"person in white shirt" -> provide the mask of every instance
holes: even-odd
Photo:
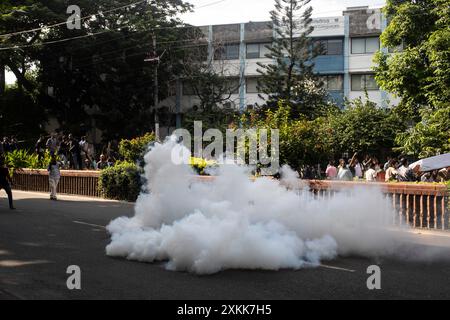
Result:
[[[355,167],[354,165],[355,173],[355,177],[359,178],[359,179],[363,178],[363,172],[361,164],[360,164],[358,159],[356,159],[355,162]]]
[[[377,173],[375,169],[375,165],[373,164],[371,164],[369,169],[366,171],[365,176],[367,182],[375,182],[377,179]]]
[[[395,160],[390,160],[390,163],[388,169],[386,170],[385,181],[386,182],[388,182],[393,181],[397,179],[397,175],[398,173],[396,169],[397,163]]]
[[[49,176],[50,196],[50,200],[57,200],[57,190],[60,179],[60,165],[57,160],[55,155],[53,155],[49,166],[48,168]]]

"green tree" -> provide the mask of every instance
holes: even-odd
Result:
[[[147,132],[152,126],[153,92],[153,82],[155,67],[159,69],[159,93],[162,99],[167,92],[167,84],[172,75],[168,61],[169,54],[178,55],[180,50],[174,48],[180,32],[176,27],[181,24],[176,15],[190,9],[190,5],[180,0],[158,0],[149,2],[132,0],[81,0],[77,2],[81,9],[84,17],[95,14],[95,18],[82,20],[82,30],[69,30],[64,23],[58,27],[0,38],[0,47],[6,48],[13,47],[17,48],[0,51],[0,65],[5,65],[18,77],[18,85],[29,92],[37,92],[42,105],[45,105],[51,115],[57,118],[64,129],[80,133],[94,126],[102,130],[105,139],[110,139],[118,135],[126,137]],[[12,1],[2,1],[0,9],[0,34],[36,28],[66,21],[68,17],[66,10],[69,3],[65,0],[39,1],[20,0]],[[33,68],[37,70],[37,83],[27,81],[26,73]],[[153,37],[157,38],[158,48],[156,52],[152,45]],[[62,42],[57,41],[75,37],[79,38]],[[152,58],[150,62],[143,61],[148,57]],[[161,61],[156,58],[162,56]]]
[[[406,0],[388,0],[383,12],[388,16],[389,24],[381,36],[382,45],[389,48],[396,52],[390,54],[379,52],[375,59],[378,65],[375,69],[377,81],[383,89],[396,94],[401,97],[403,106],[409,108],[417,115],[420,108],[424,106],[435,108],[448,106],[450,99],[450,0],[430,0],[426,1]],[[399,48],[404,50],[394,50]]]
[[[298,170],[305,165],[324,163],[333,155],[333,148],[326,133],[327,128],[325,125],[327,121],[326,118],[320,117],[314,120],[309,120],[304,117],[297,119],[292,119],[290,106],[286,103],[280,100],[278,104],[278,108],[274,110],[267,110],[263,113],[259,112],[251,111],[243,115],[241,121],[244,127],[248,128],[267,129],[278,129],[280,141],[280,163],[290,165],[293,169]]]
[[[399,146],[397,150],[404,154],[422,158],[430,157],[436,155],[450,152],[450,106],[433,111],[428,108],[421,111],[422,115],[422,120],[413,127],[408,130],[397,135],[396,142]]]
[[[259,91],[263,93],[269,108],[277,108],[279,100],[287,101],[291,106],[294,117],[302,114],[312,118],[317,108],[325,102],[326,95],[317,90],[310,96],[310,90],[305,90],[312,82],[314,87],[321,87],[320,82],[313,73],[314,67],[313,59],[321,52],[322,48],[313,45],[313,40],[309,37],[313,30],[311,23],[312,8],[309,4],[311,0],[275,0],[275,8],[271,13],[272,26],[274,30],[273,44],[269,48],[269,53],[265,56],[275,61],[272,65],[259,64],[258,71],[262,76],[259,82]]]
[[[403,131],[404,128],[395,113],[388,109],[382,109],[378,107],[376,103],[372,102],[367,99],[364,101],[360,98],[347,103],[346,108],[337,112],[335,111],[328,116],[326,126],[330,143],[335,148],[334,152],[338,157],[343,153],[351,153],[358,152],[362,154],[369,154],[379,156],[390,152],[394,145],[394,141],[397,133]]]

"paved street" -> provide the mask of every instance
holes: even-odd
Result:
[[[163,264],[146,264],[110,258],[105,255],[105,247],[109,241],[109,236],[103,228],[110,220],[123,215],[133,215],[133,204],[74,197],[61,197],[61,201],[55,203],[47,200],[47,195],[33,193],[15,192],[17,211],[9,212],[3,191],[1,191],[0,200],[0,299],[220,299],[333,299],[354,298],[371,299],[394,298],[425,298],[450,299],[450,262],[419,263],[380,259],[376,261],[355,257],[340,258],[319,268],[294,271],[286,270],[277,272],[237,270],[228,271],[210,276],[198,276],[186,273],[169,272],[165,270]],[[369,291],[366,286],[366,268],[376,263],[382,268],[382,291]],[[82,272],[82,291],[69,291],[66,286],[66,268],[70,265],[80,265]],[[431,250],[424,246],[423,250]]]

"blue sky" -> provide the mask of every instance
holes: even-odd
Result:
[[[269,13],[273,8],[274,4],[274,0],[186,0],[197,7],[194,12],[180,16],[186,22],[195,25],[202,25],[219,24],[236,23],[252,21],[262,21],[269,20]],[[345,8],[351,6],[363,6],[367,5],[371,7],[382,7],[386,0],[312,0],[310,4],[314,9],[313,15],[317,17],[322,17],[340,15]],[[12,73],[7,73],[6,77],[7,83],[12,83],[16,80]]]

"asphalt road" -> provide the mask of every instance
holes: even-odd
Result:
[[[57,202],[50,202],[45,195],[33,193],[15,192],[17,210],[13,212],[7,209],[7,203],[2,190],[0,197],[0,299],[224,299],[373,299],[450,299],[450,262],[408,262],[391,259],[372,260],[359,257],[347,257],[328,262],[324,266],[312,269],[272,271],[231,270],[208,276],[198,276],[187,273],[165,271],[164,264],[146,264],[111,258],[105,255],[105,247],[109,242],[109,236],[102,226],[118,216],[134,214],[132,204],[83,198],[63,197]],[[69,291],[66,286],[66,268],[71,265],[77,265],[81,267],[82,290]],[[367,267],[374,264],[380,265],[382,273],[382,289],[373,291],[367,289]],[[444,253],[450,255],[450,249]]]

